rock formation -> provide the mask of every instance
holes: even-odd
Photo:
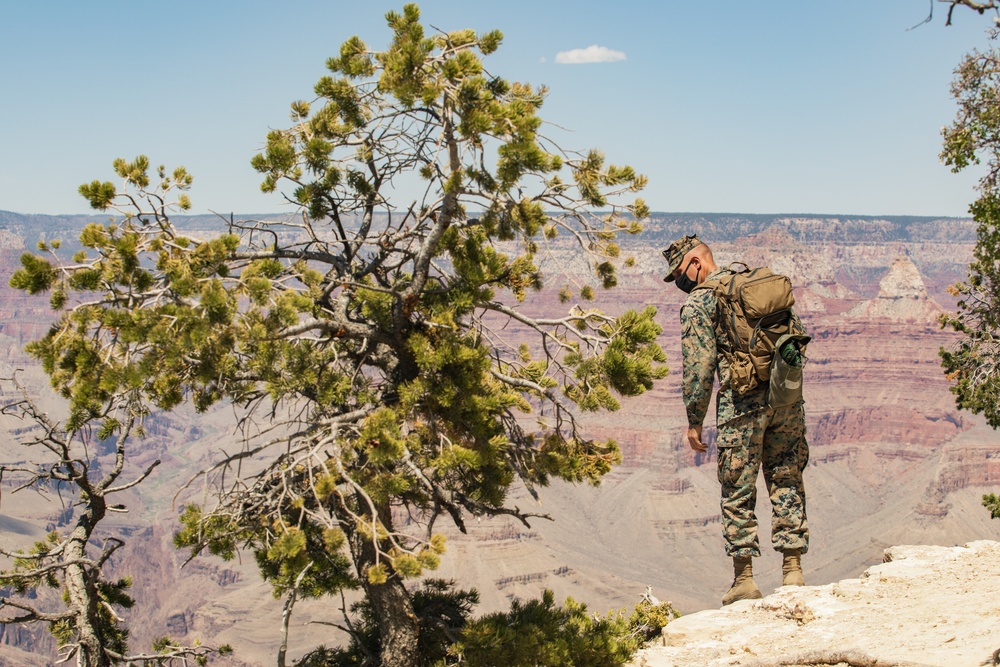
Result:
[[[908,257],[898,257],[893,262],[887,274],[881,280],[878,293],[875,298],[861,303],[847,312],[844,317],[865,322],[879,320],[906,321],[925,323],[935,322],[943,310],[928,295],[926,288],[917,268]]]
[[[868,568],[859,577],[819,586],[783,587],[761,600],[738,602],[724,608],[703,611],[681,617],[664,628],[662,645],[646,648],[633,659],[632,667],[774,667],[794,665],[849,666],[948,667],[996,664],[1000,638],[1000,542],[976,541],[961,547],[899,546],[884,550],[884,563]]]
[[[683,441],[685,418],[680,396],[679,291],[664,284],[661,249],[678,236],[695,231],[712,245],[720,264],[735,261],[769,265],[792,276],[801,317],[814,338],[809,347],[805,392],[811,459],[805,475],[813,543],[803,562],[809,583],[840,581],[881,560],[883,550],[895,544],[958,544],[986,538],[1000,541],[1000,527],[979,504],[983,492],[1000,490],[1000,437],[977,416],[957,411],[936,353],[956,339],[937,325],[936,313],[954,305],[946,287],[964,277],[976,234],[972,220],[660,214],[647,224],[647,234],[622,243],[623,253],[636,256],[635,267],[623,271],[612,301],[598,293],[597,306],[612,311],[656,305],[671,374],[646,395],[623,403],[623,411],[588,420],[594,437],[615,437],[624,460],[597,488],[559,483],[540,489],[538,501],[522,490],[512,502],[555,519],[532,521],[530,529],[505,518],[470,522],[467,536],[453,530],[437,576],[480,590],[480,614],[506,608],[511,598],[537,598],[544,588],[585,602],[596,612],[633,605],[647,585],[686,614],[716,607],[732,576],[718,524],[718,488],[714,449],[696,456]],[[222,409],[202,415],[181,410],[147,419],[148,438],[136,443],[137,467],[159,458],[164,462],[127,502],[129,514],[116,514],[108,534],[131,538],[115,562],[116,572],[134,577],[133,646],[140,650],[167,631],[179,642],[234,643],[239,663],[273,664],[282,601],[272,599],[249,556],[231,564],[202,556],[180,571],[185,555],[169,544],[180,506],[189,498],[173,496],[193,472],[215,462],[220,450],[235,448],[230,412]],[[0,287],[0,367],[26,369],[21,377],[41,392],[48,382],[21,350],[24,343],[45,333],[51,315],[47,300]],[[73,520],[72,509],[25,493],[10,493],[18,482],[3,475],[0,521],[6,547],[20,547]],[[339,622],[339,600],[300,601],[291,622],[292,659],[317,644],[339,641],[322,622]],[[80,221],[0,214],[0,228],[23,240],[0,244],[0,264],[10,274],[22,247],[32,247],[39,237],[63,236]],[[51,664],[51,642],[44,628],[6,628],[0,636],[0,666]],[[758,494],[764,553],[755,566],[761,587],[770,590],[779,584],[780,558],[768,548],[766,493]],[[545,291],[532,295],[522,306],[540,313],[563,307],[554,296],[561,284],[553,273]],[[0,426],[0,464],[26,457],[12,429]],[[575,267],[577,283],[587,282],[586,268],[573,264],[578,255],[569,244],[556,247],[554,266]],[[215,222],[207,218],[186,223],[191,230],[211,229]],[[714,422],[704,429],[709,444],[714,443]]]

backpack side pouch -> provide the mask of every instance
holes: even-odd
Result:
[[[737,350],[731,355],[730,370],[730,379],[729,386],[733,388],[738,395],[744,395],[756,388],[759,384],[759,376],[757,370],[754,365],[753,360],[749,354],[741,350]]]
[[[779,408],[793,405],[803,399],[802,383],[803,377],[803,370],[806,360],[804,352],[811,337],[803,334],[784,334],[778,339],[771,364],[768,397],[768,406],[772,408]],[[782,351],[787,349],[787,346],[794,346],[796,353],[782,355]],[[792,357],[791,362],[785,357]]]

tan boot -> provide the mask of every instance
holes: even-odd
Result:
[[[796,549],[783,551],[783,562],[782,567],[783,579],[782,586],[802,586],[805,584],[803,574],[801,567],[801,560],[800,550]]]
[[[756,599],[762,599],[762,594],[753,579],[752,566],[752,559],[748,557],[733,557],[735,578],[731,587],[724,596],[722,602],[724,606],[739,600]]]

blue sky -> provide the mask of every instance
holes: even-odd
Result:
[[[551,88],[543,112],[561,143],[574,148],[600,147],[612,162],[632,164],[651,179],[644,198],[656,211],[701,212],[965,215],[978,173],[955,175],[938,161],[940,130],[956,113],[948,88],[955,65],[970,48],[987,48],[990,19],[959,8],[952,27],[944,27],[945,6],[936,2],[934,22],[908,31],[928,15],[929,0],[760,1],[701,1],[431,0],[419,3],[424,23],[443,29],[502,30],[505,44],[485,62],[491,73]],[[268,128],[286,126],[289,102],[312,97],[312,87],[343,40],[356,33],[377,49],[389,42],[383,14],[402,5],[340,0],[304,0],[282,4],[260,0],[177,0],[170,2],[48,0],[3,2],[4,39],[0,41],[0,210],[52,214],[86,212],[76,186],[92,179],[112,180],[111,160],[146,153],[155,164],[184,165],[196,176],[191,195],[195,212],[265,213],[286,210],[278,196],[262,194],[248,160],[260,149]],[[590,47],[612,55],[611,61],[563,65],[567,52]]]

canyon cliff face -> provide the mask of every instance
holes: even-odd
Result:
[[[964,277],[975,240],[975,224],[958,219],[659,214],[646,224],[646,233],[623,244],[623,253],[636,256],[635,266],[621,273],[619,289],[599,296],[595,305],[611,312],[656,305],[671,374],[645,395],[624,401],[620,412],[587,419],[593,436],[617,439],[624,461],[596,487],[556,483],[539,490],[538,501],[519,488],[511,500],[523,510],[551,516],[525,526],[506,519],[471,521],[466,535],[450,530],[448,550],[436,575],[480,590],[483,612],[505,608],[513,597],[537,597],[547,587],[560,599],[571,596],[599,612],[634,604],[647,586],[686,613],[717,606],[732,577],[719,526],[713,421],[706,424],[707,454],[694,454],[683,441],[685,418],[680,395],[679,308],[685,295],[661,281],[665,268],[660,252],[676,237],[695,232],[713,248],[718,263],[765,264],[792,277],[800,316],[811,335],[804,391],[811,456],[805,475],[811,532],[810,552],[803,559],[807,583],[827,585],[881,561],[883,550],[895,544],[957,544],[983,538],[1000,539],[1000,527],[979,504],[983,493],[1000,489],[1000,437],[977,416],[957,411],[939,364],[938,350],[955,342],[954,334],[940,328],[936,316],[954,306],[946,287]],[[231,664],[271,664],[277,646],[281,605],[258,578],[251,557],[228,563],[204,556],[179,569],[186,556],[169,544],[183,501],[199,498],[200,487],[178,492],[191,476],[235,445],[230,412],[221,408],[204,416],[181,410],[151,419],[149,437],[135,444],[135,469],[159,457],[164,464],[127,499],[129,515],[116,515],[107,533],[129,537],[115,571],[134,576],[137,604],[131,615],[136,649],[165,633],[180,641],[231,642],[238,650]],[[46,380],[21,350],[24,343],[43,334],[51,317],[44,298],[31,298],[4,287],[0,289],[0,376],[18,368],[42,396]],[[14,482],[4,477],[0,517],[7,546],[19,546],[72,521],[72,508],[12,491]],[[0,213],[0,267],[8,277],[22,249],[41,237],[68,236],[78,221]],[[319,643],[337,643],[341,638],[321,623],[339,621],[339,599],[299,603],[292,621],[290,643],[296,655]],[[7,627],[0,636],[0,664],[49,664],[52,646],[44,630]],[[780,557],[769,548],[769,506],[761,481],[758,505],[763,555],[754,567],[765,595],[780,583]],[[522,305],[532,312],[562,312],[556,293],[565,281],[552,274],[544,289]],[[569,243],[554,246],[552,267],[568,267],[581,280],[587,271]],[[25,459],[7,423],[0,461]],[[210,219],[190,219],[191,229],[213,229]]]

